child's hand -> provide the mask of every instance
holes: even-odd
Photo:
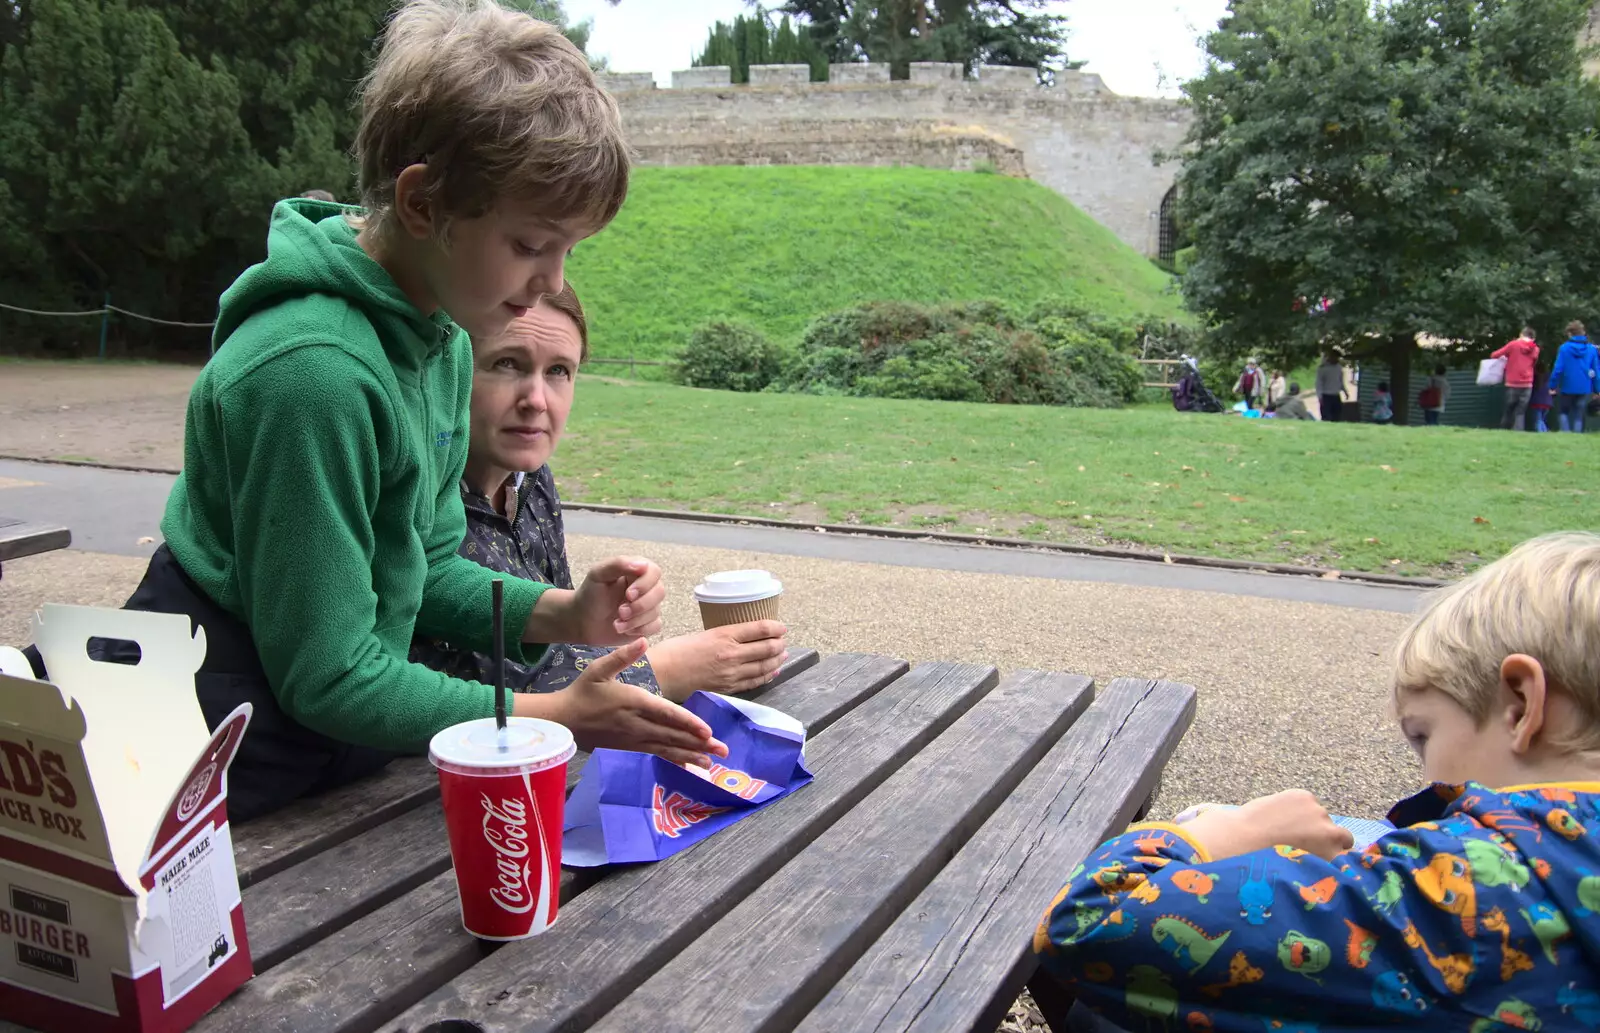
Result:
[[[616,681],[616,676],[644,654],[647,643],[641,638],[592,661],[573,684],[551,695],[550,700],[558,705],[553,718],[570,728],[578,745],[588,750],[603,747],[656,754],[675,764],[708,767],[712,757],[727,757],[727,747],[712,736],[709,726],[691,712],[647,690]],[[538,697],[518,696],[519,700]]]
[[[1236,809],[1209,808],[1183,825],[1185,831],[1209,851],[1213,859],[1222,859],[1278,845],[1291,846],[1327,859],[1352,848],[1354,840],[1349,830],[1335,824],[1324,807],[1306,790],[1294,789],[1254,799]]]

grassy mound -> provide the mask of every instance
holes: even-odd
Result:
[[[568,273],[588,310],[597,356],[659,360],[673,356],[695,328],[717,318],[742,321],[778,340],[795,340],[812,317],[861,301],[892,300],[936,303],[989,298],[1024,303],[1055,296],[1075,297],[1105,315],[1181,317],[1181,304],[1166,275],[1067,200],[1040,184],[997,175],[902,168],[768,166],[637,169],[628,202],[611,227],[575,252]]]

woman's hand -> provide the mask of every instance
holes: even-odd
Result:
[[[591,567],[575,592],[549,588],[540,596],[524,630],[523,641],[547,643],[563,642],[602,646],[618,646],[635,638],[657,634],[662,628],[660,608],[666,594],[658,565],[642,557],[615,557]]]
[[[777,621],[764,620],[726,626],[665,640],[649,649],[647,656],[664,694],[674,700],[681,701],[697,690],[734,694],[750,691],[770,682],[786,659],[786,627]]]
[[[710,726],[689,711],[644,689],[616,681],[618,675],[642,656],[648,644],[640,638],[590,662],[578,679],[566,688],[541,698],[538,694],[519,694],[514,701],[531,716],[542,716],[561,722],[571,730],[578,745],[586,749],[609,748],[655,754],[675,764],[709,767],[712,756],[726,758],[727,746],[712,737]]]

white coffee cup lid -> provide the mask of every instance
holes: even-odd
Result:
[[[561,724],[543,719],[509,716],[503,739],[493,717],[460,723],[438,732],[430,741],[429,756],[433,765],[461,769],[509,769],[530,772],[563,763],[575,754],[575,743],[571,732]]]
[[[765,599],[778,595],[783,591],[782,583],[766,570],[736,570],[708,574],[694,590],[695,598],[701,602],[725,604],[747,603]]]

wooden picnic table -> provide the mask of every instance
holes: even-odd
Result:
[[[71,532],[63,526],[27,522],[19,519],[0,516],[0,562],[11,560],[68,547],[71,543]]]
[[[4,562],[67,547],[71,544],[71,533],[67,528],[54,525],[26,522],[19,519],[0,516],[0,571]]]
[[[258,975],[196,1026],[198,1033],[303,1033],[521,1031],[914,1031],[993,1030],[1034,969],[1028,943],[1037,921],[1073,866],[1144,806],[1195,711],[1191,686],[1120,678],[1098,691],[1088,677],[955,663],[908,664],[886,656],[796,650],[780,678],[757,698],[805,722],[813,783],[667,861],[607,871],[564,871],[559,921],[543,936],[502,945],[479,942],[462,931],[435,775],[425,759],[399,760],[378,776],[233,830],[249,939]],[[586,755],[579,753],[568,776],[574,785]]]

